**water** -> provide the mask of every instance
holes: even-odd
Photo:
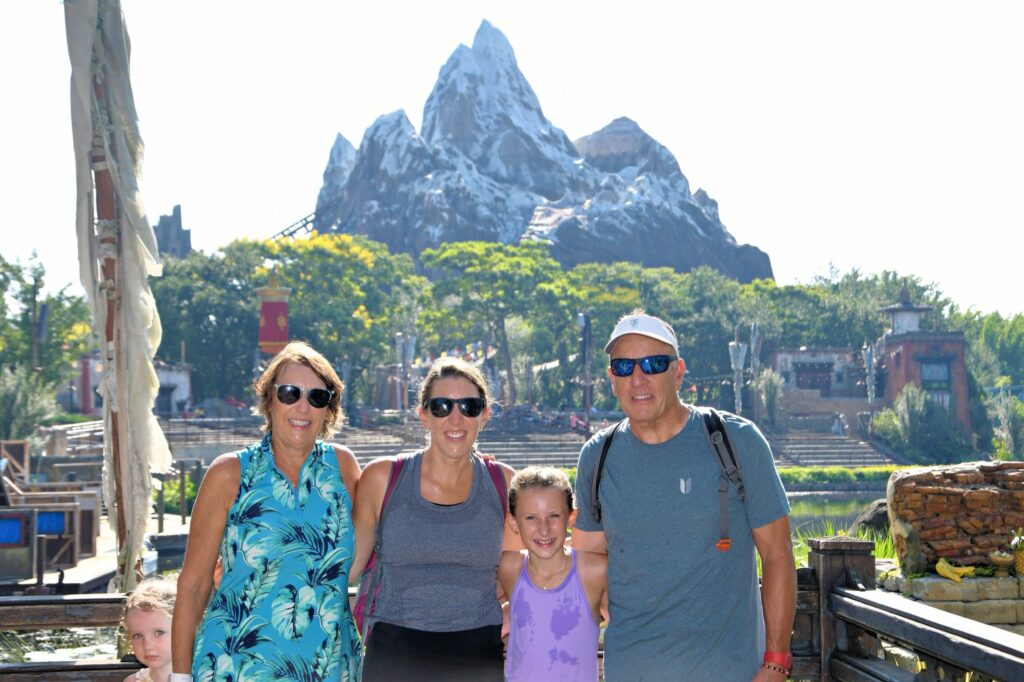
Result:
[[[26,662],[67,661],[96,659],[107,660],[116,659],[116,645],[117,629],[113,627],[97,627],[48,630],[22,631],[0,631],[0,662]]]
[[[794,535],[818,537],[824,537],[844,532],[858,515],[875,500],[884,497],[884,492],[879,492],[871,496],[863,493],[813,493],[791,494],[789,498],[791,506],[791,528]]]

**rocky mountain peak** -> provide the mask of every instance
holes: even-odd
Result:
[[[631,175],[652,173],[665,177],[682,174],[676,159],[667,149],[643,131],[637,123],[626,117],[620,117],[595,133],[576,140],[574,144],[578,152],[593,166],[599,170],[608,173],[620,173],[628,168]]]
[[[518,68],[512,46],[500,31],[484,20],[477,31],[471,48],[461,44],[444,64],[424,108],[422,135],[417,133],[402,110],[379,117],[366,132],[346,174],[347,150],[336,139],[317,204],[316,229],[361,233],[415,257],[423,250],[450,241],[485,240],[507,243],[540,239],[550,244],[550,254],[566,267],[585,262],[632,261],[684,271],[706,264],[742,281],[773,276],[768,256],[753,246],[737,244],[720,220],[717,203],[702,190],[693,195],[675,157],[631,119],[622,117],[574,143],[545,117],[534,91]]]
[[[517,184],[550,199],[560,198],[567,185],[575,184],[577,152],[565,134],[545,118],[535,93],[519,69],[510,44],[502,33],[485,21],[478,30],[472,48],[459,46],[445,64],[425,105],[423,117],[423,137],[431,145],[456,149],[487,175],[500,181]]]

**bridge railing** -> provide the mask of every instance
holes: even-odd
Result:
[[[946,612],[900,595],[875,590],[873,543],[845,537],[810,540],[811,550],[798,603],[797,625],[792,648],[795,658],[793,679],[847,682],[902,682],[936,680],[966,680],[968,673],[983,675],[996,680],[1024,680],[1024,636]],[[896,645],[915,654],[924,670],[908,672],[882,657],[884,642]],[[816,582],[817,598],[808,594]]]

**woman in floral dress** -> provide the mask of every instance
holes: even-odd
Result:
[[[361,469],[349,449],[324,443],[321,439],[332,433],[341,419],[341,381],[325,358],[306,344],[293,341],[278,354],[254,384],[259,409],[265,419],[263,440],[242,451],[220,455],[211,465],[201,486],[191,518],[188,543],[178,587],[172,630],[173,680],[297,680],[305,682],[358,680],[360,669],[359,644],[347,597],[348,575],[355,548],[351,516],[353,494]],[[222,579],[207,607],[218,557],[223,565]]]

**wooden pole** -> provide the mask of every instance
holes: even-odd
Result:
[[[104,352],[106,372],[112,371],[120,386],[124,369],[121,362],[120,346],[122,341],[118,324],[121,315],[119,290],[118,263],[121,250],[115,193],[101,134],[96,132],[93,139],[91,158],[95,189],[96,214],[98,222],[100,251],[102,258],[103,290],[106,296],[107,310],[104,332]],[[125,560],[124,549],[127,542],[127,524],[124,512],[124,492],[122,488],[122,466],[120,448],[120,422],[118,413],[107,401],[110,417],[110,431],[107,435],[111,440],[111,447],[113,468],[118,562],[118,576],[125,577],[129,569]],[[102,85],[94,75],[94,88],[97,102],[103,102],[105,94]],[[119,392],[118,401],[127,398]]]

